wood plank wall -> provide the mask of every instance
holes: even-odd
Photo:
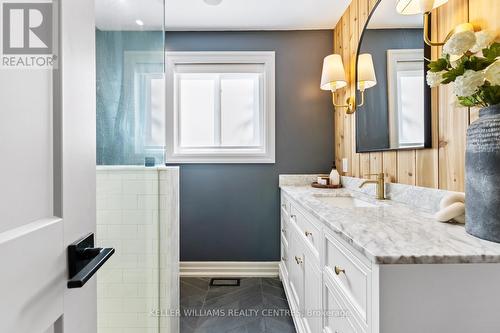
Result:
[[[372,173],[385,172],[387,181],[429,187],[458,191],[464,191],[465,138],[467,126],[477,118],[477,110],[457,107],[450,87],[439,87],[432,90],[432,128],[433,144],[431,149],[369,153],[356,153],[355,144],[355,115],[348,115],[340,108],[335,111],[335,153],[337,166],[341,166],[343,157],[349,161],[349,171],[346,175],[360,177]],[[449,0],[447,4],[435,10],[432,21],[432,38],[442,40],[455,25],[469,21],[473,23],[476,29],[493,29],[498,31],[500,27],[500,0]],[[334,53],[341,54],[350,83],[348,87],[335,95],[336,103],[344,103],[347,97],[354,93],[355,59],[359,38],[368,16],[378,0],[353,0],[334,30]],[[432,47],[432,57],[436,58],[440,53],[440,48]]]

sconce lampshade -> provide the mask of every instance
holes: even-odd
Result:
[[[344,68],[341,56],[337,54],[332,54],[324,58],[320,89],[334,91],[343,87],[347,86],[347,81],[346,81]]]
[[[358,58],[358,65],[357,63],[358,71],[358,78],[357,76],[358,84],[358,89],[363,90],[375,86],[377,83],[373,62],[371,54],[366,53],[364,54],[360,54]]]
[[[396,9],[399,14],[406,15],[410,15],[421,14],[429,12],[434,9],[448,2],[448,0],[398,0],[396,5]]]

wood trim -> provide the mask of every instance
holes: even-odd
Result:
[[[464,187],[465,151],[465,137],[469,119],[469,108],[457,107],[456,98],[452,91],[452,85],[439,87],[439,166],[439,187],[442,188],[455,191],[463,191]],[[461,23],[468,21],[468,0],[456,0],[448,3],[437,9],[438,29],[438,39],[444,39],[450,30],[455,26]]]
[[[398,169],[397,164],[397,152],[395,151],[388,151],[382,153],[383,157],[382,166],[385,177],[386,182],[395,183],[399,182],[398,181],[398,177],[397,173]]]
[[[412,185],[416,185],[415,175],[416,171],[416,154],[415,150],[406,150],[404,151],[398,151],[397,158],[398,182],[403,184]]]
[[[465,145],[465,138],[468,125],[477,118],[477,109],[470,109],[456,106],[455,99],[448,86],[432,90],[431,120],[432,124],[432,148],[423,150],[395,151],[379,153],[356,153],[356,140],[355,115],[346,115],[342,108],[335,111],[335,158],[339,164],[344,157],[349,160],[349,170],[345,175],[357,177],[382,170],[386,175],[387,181],[464,192]],[[500,9],[500,0],[453,0],[434,11],[431,22],[432,26],[433,39],[442,39],[456,25],[470,20],[477,29],[491,29],[499,32],[500,24],[497,15]],[[336,96],[337,103],[344,102],[346,97],[353,92],[355,57],[361,32],[368,15],[379,0],[353,0],[334,30],[334,53],[342,55],[350,86]],[[433,47],[431,56],[435,59],[440,53],[440,48]]]
[[[480,29],[488,29],[493,30],[497,32],[498,39],[500,42],[500,19],[494,15],[500,13],[500,1],[496,0],[469,0],[469,21],[473,24],[475,28]],[[471,123],[479,117],[479,108],[471,108],[470,110],[469,123]],[[486,13],[493,13],[493,15],[486,15]]]
[[[277,277],[279,274],[279,262],[180,262],[180,276],[183,277]]]
[[[371,153],[369,154],[370,158],[369,165],[370,163],[370,173],[373,174],[377,174],[383,172],[383,153],[381,152],[374,152],[376,153]]]

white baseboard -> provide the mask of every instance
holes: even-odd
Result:
[[[278,277],[279,273],[279,262],[180,262],[180,276],[183,277]]]

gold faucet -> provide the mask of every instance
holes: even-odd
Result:
[[[371,184],[372,183],[377,184],[376,198],[379,200],[384,200],[385,198],[385,186],[384,173],[380,173],[376,174],[369,174],[364,176],[377,176],[377,180],[367,180],[362,183],[359,187],[360,188],[367,184]]]

